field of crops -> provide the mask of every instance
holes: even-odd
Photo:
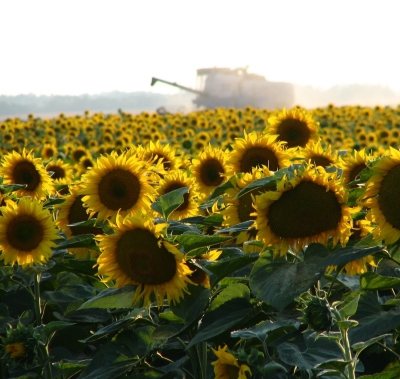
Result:
[[[25,120],[14,118],[0,122],[1,154],[0,181],[0,296],[1,378],[117,379],[122,378],[240,379],[329,378],[399,379],[400,290],[400,152],[398,148],[400,129],[400,107],[337,107],[330,105],[325,108],[274,110],[220,108],[184,114],[149,113],[108,115],[100,113],[42,119],[31,115]]]

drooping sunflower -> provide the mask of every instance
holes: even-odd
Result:
[[[271,116],[268,120],[269,125],[265,130],[265,132],[273,135],[278,135],[277,140],[286,142],[287,148],[304,147],[312,140],[317,141],[318,139],[319,124],[313,118],[306,110],[299,108],[295,108],[288,110],[285,108],[275,116]]]
[[[103,220],[110,218],[114,218],[119,211],[123,217],[139,210],[143,213],[150,211],[150,204],[154,199],[155,191],[148,181],[148,177],[144,168],[145,163],[133,156],[128,158],[123,154],[119,155],[113,151],[109,156],[102,156],[97,159],[96,166],[83,175],[82,174],[83,187],[78,193],[83,196],[82,200],[84,204],[92,214],[97,213],[97,220]]]
[[[374,234],[374,238],[384,240],[385,244],[391,244],[397,241],[400,237],[400,202],[397,194],[400,188],[400,151],[391,147],[390,146],[389,155],[383,157],[375,164],[370,168],[374,173],[366,183],[366,190],[360,201],[365,207],[372,208],[366,218],[377,224]]]
[[[31,152],[28,152],[24,149],[20,155],[16,150],[4,156],[2,164],[0,168],[0,175],[4,176],[3,184],[17,184],[26,185],[26,187],[15,192],[16,196],[20,197],[25,196],[30,196],[34,198],[40,199],[54,192],[54,189],[52,181],[43,164],[41,158],[35,158]]]
[[[1,253],[0,258],[4,260],[5,264],[9,264],[13,265],[17,262],[22,268],[36,264],[41,264],[46,262],[52,255],[51,247],[56,247],[54,240],[58,239],[57,230],[51,215],[47,209],[43,209],[43,205],[36,200],[28,197],[21,197],[17,203],[8,201],[7,205],[2,207],[0,219],[0,247]]]
[[[164,240],[161,232],[168,224],[159,224],[155,225],[150,217],[144,217],[140,215],[125,218],[120,215],[116,216],[116,222],[113,228],[116,234],[96,236],[101,253],[98,259],[98,272],[106,281],[115,280],[115,287],[122,287],[128,285],[137,285],[133,301],[134,305],[141,303],[144,307],[152,302],[151,297],[154,296],[158,306],[162,306],[166,295],[168,302],[179,303],[184,294],[188,293],[187,284],[192,283],[188,277],[192,272],[185,263],[184,255],[174,246]]]
[[[160,179],[158,187],[156,189],[159,196],[164,195],[174,190],[185,187],[189,187],[189,192],[183,195],[183,203],[176,209],[170,214],[169,218],[173,220],[180,220],[187,217],[194,216],[197,214],[198,205],[198,192],[194,178],[187,175],[186,172],[179,170],[170,170],[167,175]]]
[[[376,157],[367,154],[366,149],[359,150],[361,151],[354,150],[352,155],[349,154],[344,157],[339,159],[339,163],[338,166],[343,170],[342,175],[344,179],[344,183],[347,187],[351,187],[349,183],[353,182],[357,177],[367,166],[367,162],[372,160]]]
[[[208,274],[197,266],[191,262],[187,261],[186,263],[192,272],[188,277],[191,281],[196,284],[201,285],[207,288],[210,288],[210,282]],[[193,258],[194,261],[200,259],[212,261],[217,260],[220,255],[222,254],[222,250],[212,250],[208,252],[200,255]]]
[[[341,182],[337,177],[337,172],[327,174],[322,167],[315,168],[308,166],[304,169],[297,171],[293,178],[283,178],[278,182],[277,191],[268,191],[256,197],[255,206],[257,216],[256,221],[256,226],[259,231],[258,237],[263,240],[266,246],[275,246],[275,252],[284,255],[290,247],[293,252],[298,253],[306,246],[314,242],[327,244],[330,237],[334,246],[339,242],[344,246],[350,237],[352,225],[351,208],[346,205],[347,194]]]
[[[224,348],[218,347],[218,350],[214,350],[212,347],[212,350],[217,357],[217,361],[211,363],[214,367],[215,379],[247,379],[247,373],[251,374],[250,368],[246,365],[238,363],[238,359],[232,354],[227,352],[227,346],[222,347]]]
[[[58,211],[56,222],[57,226],[66,234],[67,238],[84,234],[92,234],[94,235],[103,234],[102,228],[91,226],[72,226],[70,225],[89,220],[89,216],[86,211],[86,209],[83,205],[82,201],[83,195],[78,194],[79,187],[75,188],[70,187],[70,194],[65,197],[65,201],[57,207]],[[68,248],[69,253],[74,254],[79,259],[84,259],[88,258],[92,259],[97,257],[99,254],[98,250],[87,248]]]
[[[225,182],[228,179],[226,175],[231,170],[230,166],[227,162],[227,152],[224,152],[222,149],[209,145],[199,154],[198,158],[193,158],[191,166],[189,168],[193,175],[199,188],[199,193],[201,194],[201,198],[204,199],[209,196],[214,189]]]
[[[271,171],[275,171],[286,166],[290,165],[290,160],[291,156],[288,151],[284,149],[284,143],[277,141],[277,135],[260,135],[256,132],[252,132],[248,134],[244,130],[244,138],[236,138],[228,158],[228,163],[232,165],[233,169],[232,175],[236,173],[243,172],[251,173],[253,168],[265,166]]]

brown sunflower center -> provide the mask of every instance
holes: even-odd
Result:
[[[125,232],[118,241],[116,248],[116,255],[118,264],[121,270],[134,281],[137,283],[153,285],[162,284],[171,280],[174,276],[177,270],[175,257],[163,246],[158,246],[158,241],[152,232],[145,229],[136,228]]]
[[[334,192],[331,190],[326,191],[325,187],[310,181],[303,181],[293,188],[283,193],[280,198],[271,204],[267,212],[268,221],[272,232],[279,237],[284,238],[306,238],[337,228],[342,216],[341,206]]]
[[[239,367],[237,367],[233,365],[229,364],[224,364],[225,368],[226,376],[223,378],[236,379],[239,377]]]
[[[225,173],[225,170],[223,166],[220,161],[214,158],[205,160],[201,165],[200,170],[200,178],[203,184],[207,186],[218,186],[222,183],[224,179],[221,175]]]
[[[55,180],[58,179],[65,178],[66,176],[65,170],[61,167],[57,165],[48,165],[46,168],[47,171],[49,171],[53,172],[53,175],[50,177]]]
[[[68,224],[73,224],[84,221],[88,220],[88,215],[86,212],[86,208],[84,207],[81,199],[85,196],[83,195],[78,195],[70,207],[68,215]],[[92,226],[70,226],[72,233],[75,236],[83,234],[93,234],[95,235],[103,233],[102,229]]]
[[[274,171],[278,170],[278,159],[273,151],[266,147],[252,147],[247,149],[243,155],[240,164],[240,171],[250,173],[252,172],[252,168],[259,167],[263,165],[267,166],[270,170]]]
[[[192,275],[191,273],[188,277],[192,282],[198,284],[204,284],[207,278],[207,274],[201,269],[195,265],[189,262],[185,262],[192,271]]]
[[[333,162],[332,160],[326,157],[320,155],[316,155],[311,158],[312,163],[316,166],[319,166],[326,167],[332,164]]]
[[[127,210],[133,207],[137,202],[139,198],[141,188],[141,184],[139,180],[132,172],[122,169],[115,169],[104,175],[98,186],[99,197],[102,204],[109,209],[116,211],[120,209],[123,210]]]
[[[44,235],[44,230],[42,225],[40,221],[31,215],[24,214],[14,217],[9,223],[6,232],[7,239],[10,245],[17,250],[29,252],[35,249],[39,246],[43,239]]]
[[[33,191],[37,188],[41,181],[40,175],[38,171],[33,163],[29,161],[21,161],[16,164],[13,171],[13,179],[16,184],[23,184],[27,185],[26,190],[29,191]]]
[[[349,174],[349,178],[348,183],[352,182],[352,181],[356,180],[356,178],[361,172],[362,171],[367,167],[365,163],[362,163],[357,165],[352,168]]]
[[[72,152],[72,157],[75,162],[79,162],[79,161],[82,157],[86,155],[86,151],[82,149],[77,149]]]
[[[387,221],[396,229],[400,229],[400,203],[398,193],[400,186],[400,165],[396,165],[389,171],[382,181],[378,199],[380,209]]]
[[[176,183],[171,183],[165,188],[164,193],[165,194],[170,192],[181,188],[185,187],[187,186],[181,183],[175,182]],[[182,211],[188,208],[189,204],[189,193],[185,193],[183,196],[183,203],[175,210],[178,211]]]
[[[279,140],[288,142],[287,143],[286,147],[290,148],[298,146],[304,147],[309,140],[310,136],[310,131],[306,122],[295,118],[288,118],[281,121],[277,129],[277,133],[279,134]]]

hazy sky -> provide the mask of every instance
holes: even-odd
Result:
[[[235,1],[215,0],[146,0],[0,0],[0,95],[35,94],[93,94],[112,91],[132,92],[136,91],[173,92],[171,87],[161,84],[149,87],[152,76],[194,87],[196,83],[196,69],[204,67],[249,67],[249,71],[263,75],[268,79],[324,88],[339,84],[382,84],[400,92],[400,26],[399,21],[400,1],[338,0],[334,1],[316,0]]]

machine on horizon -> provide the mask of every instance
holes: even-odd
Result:
[[[181,89],[197,95],[193,102],[199,108],[214,109],[218,107],[226,107],[243,108],[246,106],[262,109],[280,109],[284,107],[289,108],[294,107],[294,87],[291,83],[269,81],[260,75],[247,72],[247,67],[234,69],[213,67],[215,68],[203,68],[197,70],[197,77],[199,84],[199,89],[195,89],[157,78],[153,77],[151,81],[151,87],[157,82],[161,82]]]

